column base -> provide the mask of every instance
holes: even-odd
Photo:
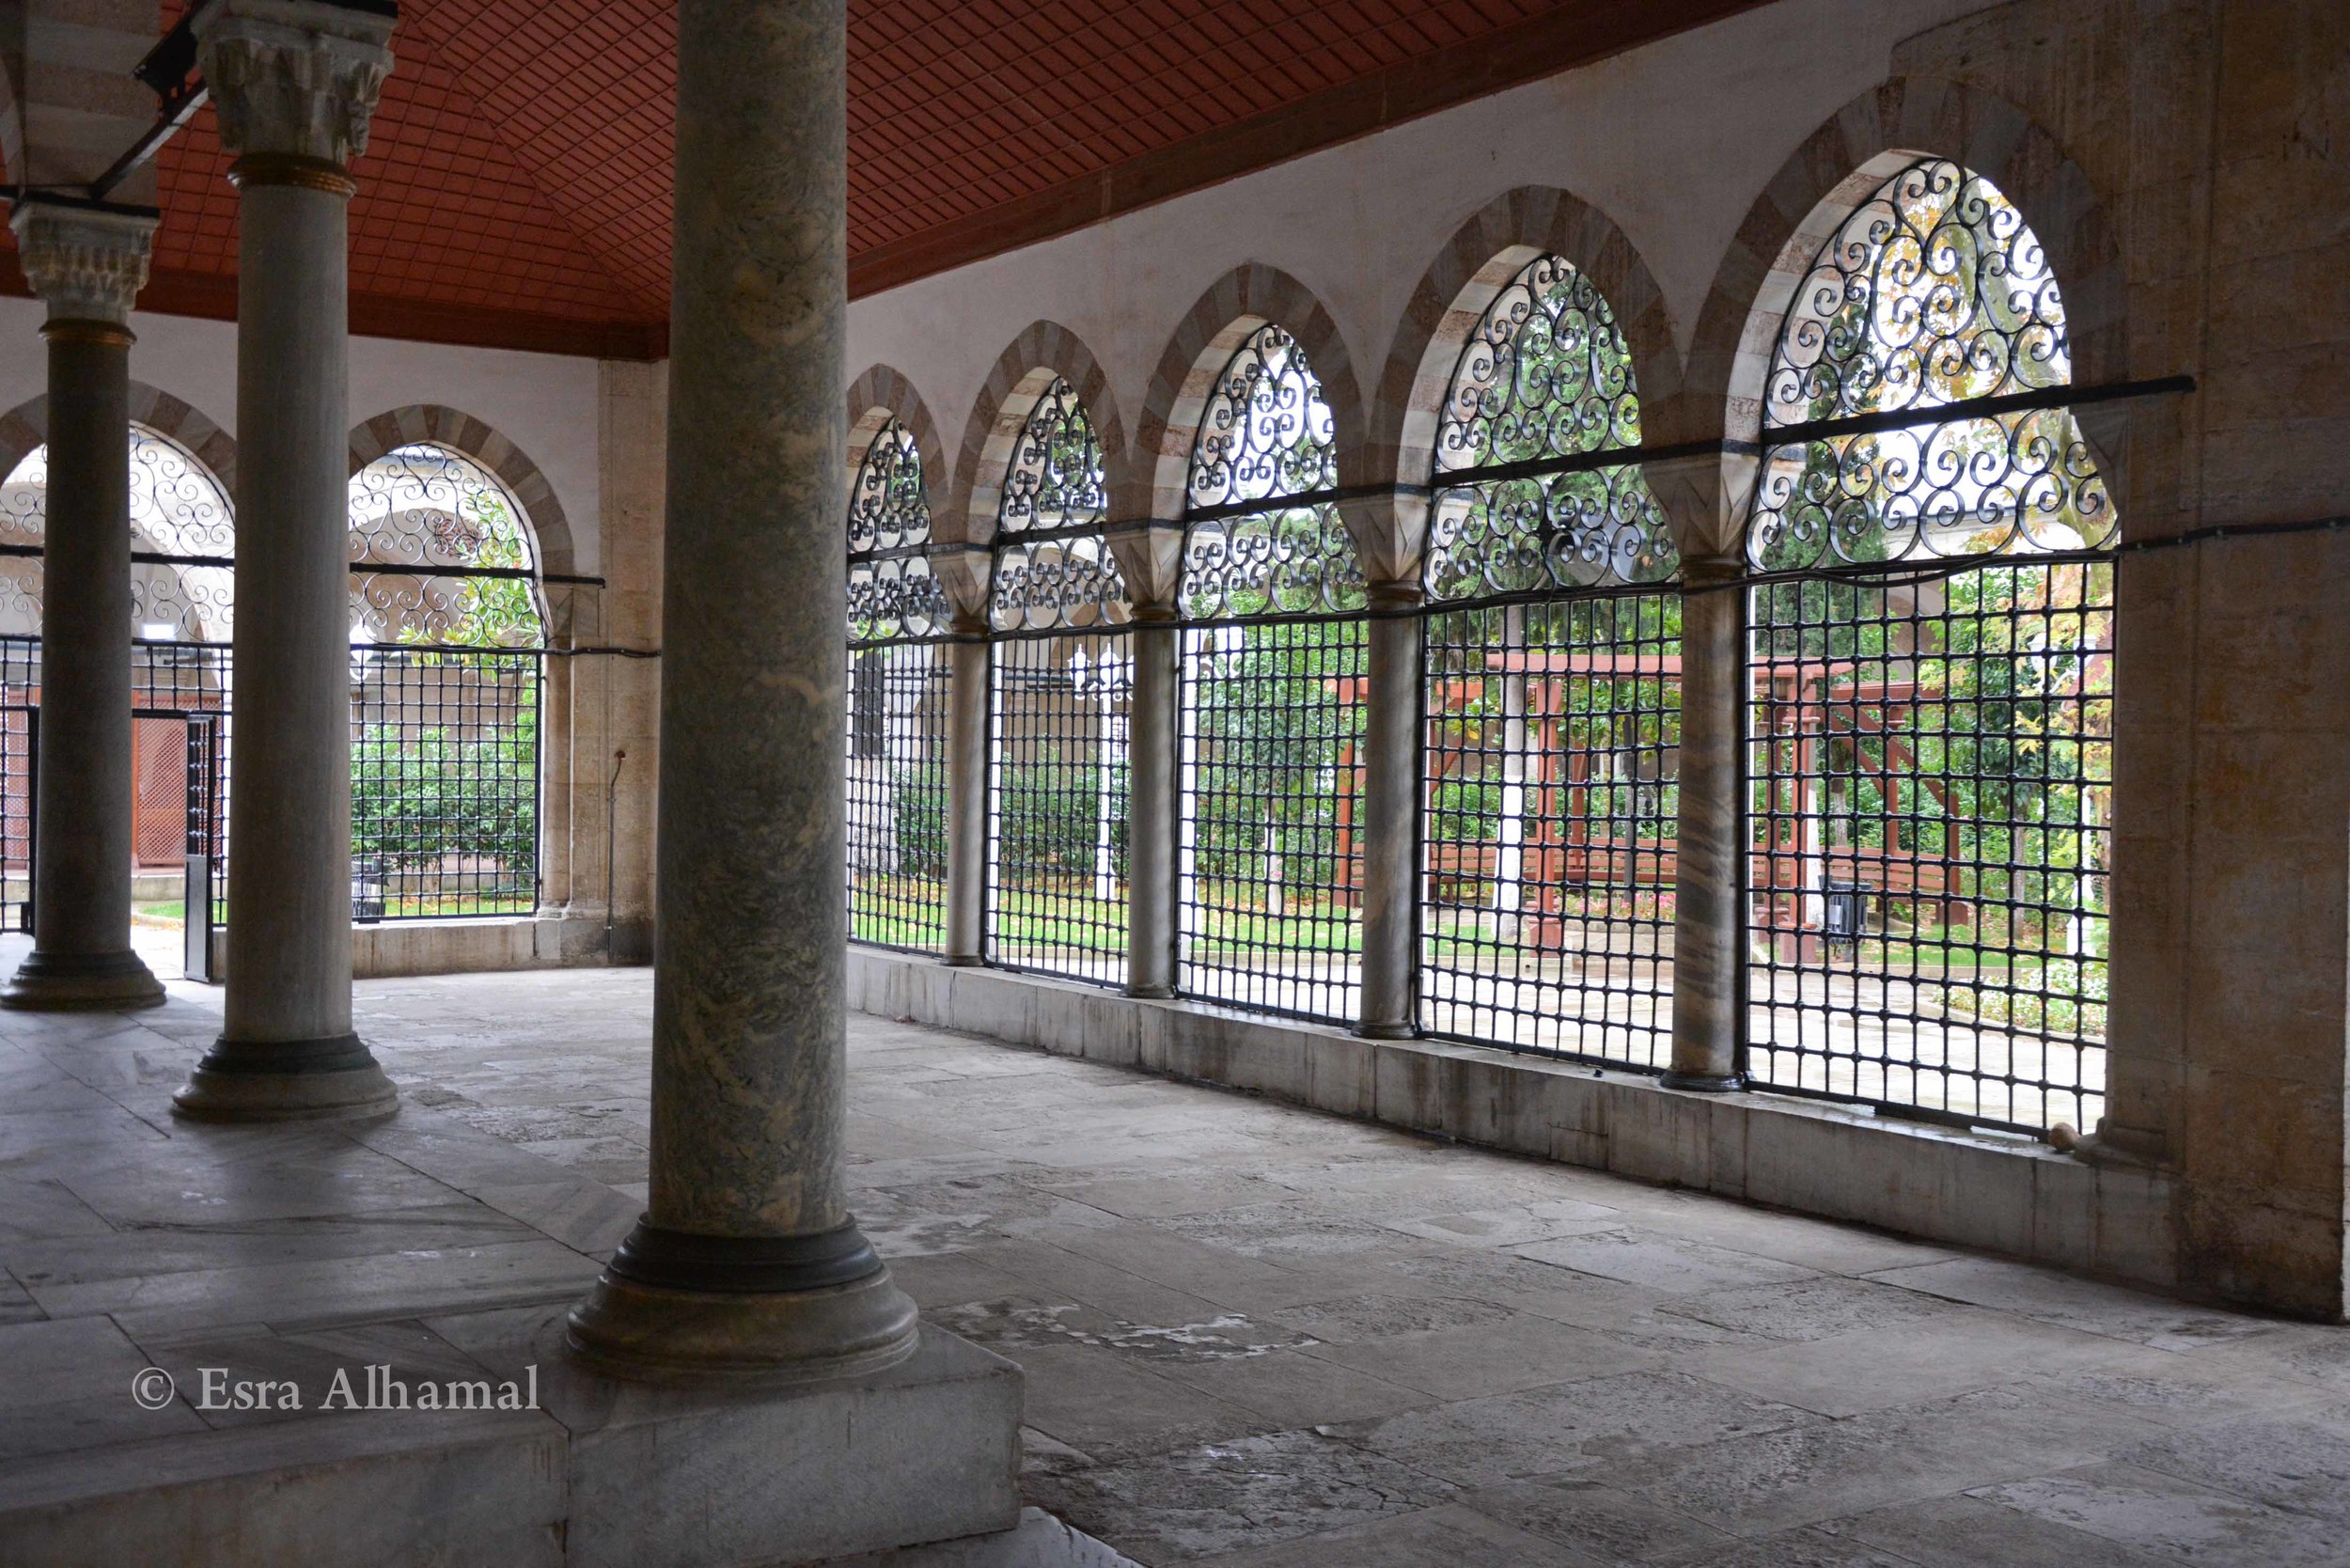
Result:
[[[984,967],[984,958],[973,955],[947,955],[938,960],[943,966],[957,967]]]
[[[193,1071],[189,1082],[174,1095],[174,1112],[196,1121],[267,1121],[373,1117],[391,1113],[398,1108],[398,1091],[355,1033],[308,1041],[260,1043],[219,1039]]]
[[[137,955],[128,949],[100,954],[48,954],[36,949],[24,962],[5,988],[0,988],[0,1007],[26,1011],[124,1011],[159,1005],[166,998],[163,985]]]
[[[1375,1024],[1357,1024],[1349,1031],[1359,1038],[1373,1040],[1406,1041],[1418,1039],[1418,1031],[1414,1025],[1401,1023],[1379,1023]]]
[[[1123,993],[1126,996],[1138,999],[1171,999],[1177,995],[1172,985],[1155,983],[1145,985],[1129,985]]]
[[[1734,1073],[1718,1074],[1667,1071],[1659,1081],[1667,1089],[1698,1092],[1721,1093],[1743,1091],[1747,1086],[1742,1074]]]
[[[913,1354],[917,1344],[917,1308],[896,1285],[854,1223],[808,1237],[723,1237],[673,1231],[641,1219],[586,1298],[570,1313],[565,1340],[571,1352],[597,1372],[632,1380],[687,1385],[770,1386],[859,1374],[891,1367]]]

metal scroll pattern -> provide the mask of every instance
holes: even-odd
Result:
[[[1083,630],[1123,624],[1130,617],[1130,596],[1113,554],[1099,531],[1107,516],[1106,471],[1097,431],[1070,384],[1058,376],[1045,390],[1023,425],[1004,479],[990,590],[990,622],[998,632]]]
[[[2007,553],[2100,549],[2114,536],[2114,507],[2071,412],[2061,408],[1935,417],[1948,405],[2064,386],[2071,377],[2063,302],[2044,249],[2013,203],[1984,178],[1942,159],[1912,163],[1880,186],[1823,246],[1799,288],[1776,348],[1764,393],[1764,429],[1915,413],[1917,422],[1766,446],[1749,523],[1748,557],[1758,569],[1785,571]]]
[[[1562,258],[1545,255],[1531,262],[1495,297],[1465,347],[1443,408],[1434,461],[1436,483],[1424,584],[1432,599],[1451,602],[1506,593],[1663,581],[1677,568],[1677,557],[1667,525],[1637,466],[1623,465],[1524,477],[1480,477],[1480,471],[1637,446],[1640,440],[1638,399],[1629,350],[1606,300],[1586,275]]]
[[[1329,492],[1337,483],[1334,423],[1320,383],[1294,337],[1270,322],[1251,333],[1229,360],[1206,403],[1190,466],[1186,503],[1194,519],[1185,532],[1183,598],[1188,615],[1200,619],[1354,611],[1367,604],[1361,572],[1336,506],[1325,501],[1284,506],[1284,499]]]
[[[543,621],[536,592],[530,543],[513,504],[494,478],[473,461],[435,446],[401,446],[368,463],[349,483],[348,511],[354,641],[385,644],[528,649],[542,646]]]
[[[133,426],[129,439],[129,511],[133,535],[132,634],[142,640],[227,643],[232,632],[234,520],[228,500],[210,475],[181,448],[150,431]],[[28,454],[0,489],[0,634],[38,635],[41,627],[42,564],[39,555],[45,538],[47,451],[44,446]]]
[[[850,640],[861,644],[919,638],[945,633],[952,620],[952,609],[924,554],[932,533],[919,454],[909,430],[893,416],[872,437],[853,484],[849,510],[847,590]]]
[[[1055,377],[1026,419],[1006,473],[998,516],[998,534],[1102,526],[1107,515],[1106,474],[1098,434],[1074,390],[1065,379]]]

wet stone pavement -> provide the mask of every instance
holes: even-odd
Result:
[[[1594,1564],[1711,1564],[1730,1568],[2128,1568],[2350,1564],[2350,1331],[2240,1315],[1713,1199],[1463,1148],[1236,1095],[862,1016],[851,1022],[851,1181],[859,1219],[930,1319],[1026,1369],[1028,1499],[1139,1563],[1298,1568],[1586,1568]],[[166,1010],[102,1030],[0,1017],[0,1366],[46,1356],[53,1375],[0,1382],[0,1461],[123,1440],[119,1397],[85,1408],[55,1360],[234,1357],[277,1365],[354,1355],[429,1369],[467,1363],[432,1325],[452,1309],[560,1310],[624,1232],[644,1198],[649,970],[374,980],[359,986],[359,1025],[407,1097],[399,1119],[353,1133],[244,1131],[198,1153],[161,1106],[207,1035],[217,996],[177,984]],[[227,1205],[211,1175],[243,1161]],[[331,1215],[312,1197],[324,1172],[338,1189]],[[108,1158],[75,1158],[73,1139],[102,1139]]]

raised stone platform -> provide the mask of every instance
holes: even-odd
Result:
[[[226,1127],[172,1118],[168,1096],[219,1027],[217,994],[179,982],[163,1007],[139,1014],[9,1014],[0,1021],[0,1568],[114,1562],[258,1568],[267,1564],[774,1568],[950,1540],[990,1549],[1019,1526],[1021,1372],[1012,1362],[930,1325],[912,1359],[870,1375],[752,1392],[678,1390],[619,1383],[588,1372],[561,1349],[561,1323],[641,1206],[641,1195],[597,1182],[436,1109],[415,1083],[398,1115],[357,1123]]]
[[[0,1471],[0,1563],[34,1565],[119,1560],[196,1565],[455,1563],[633,1568],[765,1568],[1012,1529],[1018,1523],[1019,1372],[1010,1362],[932,1328],[913,1359],[877,1374],[744,1396],[626,1387],[584,1373],[561,1356],[558,1308],[436,1317],[425,1326],[480,1366],[423,1368],[314,1355],[309,1367],[279,1366],[309,1409],[305,1418],[54,1456]],[[334,1397],[340,1370],[361,1405],[468,1388],[540,1406],[508,1411],[319,1408]],[[222,1381],[228,1399],[256,1386],[257,1370],[245,1365]]]

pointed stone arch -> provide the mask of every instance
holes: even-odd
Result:
[[[1645,431],[1653,432],[1658,409],[1668,427],[1682,393],[1682,368],[1663,292],[1637,250],[1607,214],[1563,189],[1531,186],[1506,192],[1462,224],[1415,286],[1391,343],[1373,401],[1364,463],[1376,479],[1412,485],[1428,482],[1438,416],[1464,348],[1492,300],[1536,257],[1554,254],[1574,264],[1605,297],[1631,352]]]
[[[1296,339],[1320,384],[1332,416],[1340,486],[1369,482],[1376,477],[1365,469],[1366,414],[1354,363],[1334,318],[1314,293],[1292,275],[1261,262],[1239,265],[1206,290],[1175,330],[1159,359],[1137,419],[1136,447],[1123,492],[1113,490],[1113,517],[1176,522],[1183,516],[1188,472],[1198,424],[1216,377],[1236,348],[1263,323],[1276,322]]]
[[[2086,173],[2049,133],[2013,102],[1978,88],[1936,76],[1895,77],[1852,101],[1811,133],[1784,163],[1740,224],[1700,309],[1684,369],[1684,395],[1670,432],[1655,429],[1651,440],[1725,439],[1729,444],[1713,503],[1726,540],[1738,527],[1755,465],[1751,450],[1762,432],[1763,383],[1794,294],[1821,246],[1897,168],[1921,155],[1947,159],[1990,181],[2013,203],[2044,248],[2064,300],[2074,382],[2090,385],[2130,379],[2126,290],[2115,220]],[[2117,495],[2123,492],[2116,463],[2129,411],[2118,405],[2081,414],[2080,422]]]
[[[1106,372],[1079,335],[1057,322],[1039,320],[1026,328],[999,356],[981,387],[966,424],[955,468],[951,510],[957,521],[956,541],[981,544],[993,540],[1004,475],[1027,416],[1056,378],[1068,382],[1100,439],[1113,509],[1128,488],[1126,470],[1130,460],[1125,434]]]
[[[375,416],[353,428],[349,444],[349,473],[355,477],[365,466],[401,446],[434,444],[479,463],[498,479],[523,512],[522,521],[536,544],[540,572],[559,576],[576,573],[576,551],[568,517],[552,485],[539,466],[514,443],[485,422],[453,408],[437,404],[412,404]]]

